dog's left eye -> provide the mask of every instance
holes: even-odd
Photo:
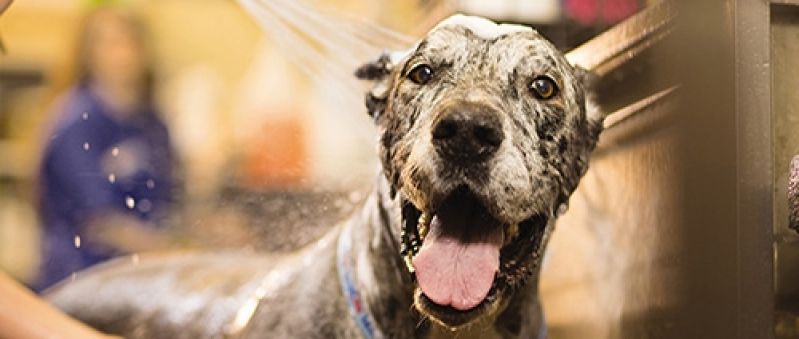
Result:
[[[531,83],[530,88],[534,95],[539,99],[545,100],[549,99],[553,97],[557,94],[559,90],[555,81],[551,78],[547,76],[540,76],[533,79]]]
[[[432,79],[433,74],[433,70],[430,66],[425,64],[421,64],[413,68],[407,75],[408,79],[417,84],[422,85],[428,82]]]

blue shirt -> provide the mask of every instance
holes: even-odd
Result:
[[[77,271],[120,254],[117,250],[89,240],[84,232],[89,218],[108,211],[123,213],[154,224],[160,224],[166,216],[172,193],[173,154],[167,129],[152,108],[143,109],[124,121],[114,118],[109,107],[100,101],[87,85],[80,85],[69,94],[62,112],[57,116],[58,122],[49,137],[42,161],[40,175],[40,215],[43,226],[41,267],[35,289],[42,290]]]

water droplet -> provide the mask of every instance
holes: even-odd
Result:
[[[147,199],[142,199],[137,203],[138,209],[141,212],[146,213],[152,210],[152,203]]]
[[[135,254],[131,255],[131,261],[133,265],[138,265],[140,260],[140,258],[138,254]]]
[[[115,174],[109,174],[108,177],[108,181],[113,184],[114,182],[115,184],[116,178]]]
[[[80,248],[81,246],[81,239],[79,235],[75,235],[74,238],[74,244],[75,248]]]
[[[90,149],[90,144],[88,142],[84,142],[83,144],[83,148],[86,152],[87,151]]]
[[[112,150],[111,154],[115,157],[119,155],[119,148],[117,147],[113,147]]]
[[[146,183],[146,186],[150,189],[154,189],[155,185],[155,184],[154,180],[150,179],[148,179]]]
[[[250,321],[256,310],[258,305],[259,299],[252,297],[247,299],[240,309],[237,310],[236,315],[232,324],[230,324],[227,333],[235,335],[245,328]]]
[[[82,119],[84,120],[88,120],[89,114],[88,112],[84,112],[82,115]]]
[[[557,211],[557,215],[560,216],[564,215],[568,209],[568,204],[564,203],[560,205]]]
[[[130,209],[132,209],[135,207],[136,203],[136,202],[133,197],[129,196],[128,195],[125,199],[126,206]]]

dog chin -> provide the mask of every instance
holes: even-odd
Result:
[[[472,324],[480,322],[480,320],[495,316],[505,303],[506,297],[494,287],[484,300],[474,308],[464,311],[458,310],[448,306],[438,305],[431,300],[417,287],[414,293],[414,306],[424,317],[432,321],[438,325],[446,328],[452,331],[456,331]]]

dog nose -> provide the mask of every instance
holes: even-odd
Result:
[[[504,139],[501,123],[496,113],[490,109],[473,108],[469,109],[454,109],[446,112],[434,125],[432,131],[432,141],[437,152],[443,157],[456,162],[474,162],[483,161],[496,152]]]

